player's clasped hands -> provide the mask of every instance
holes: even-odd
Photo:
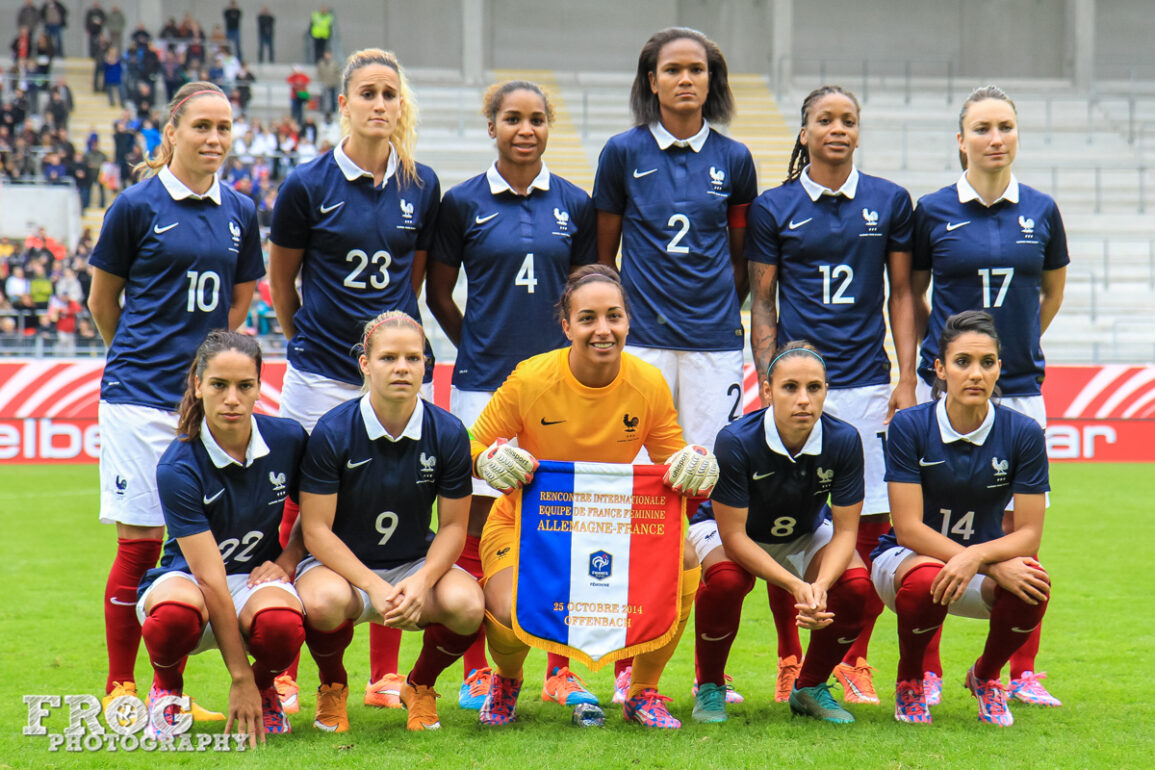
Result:
[[[669,468],[663,481],[676,492],[690,496],[708,496],[719,479],[719,467],[715,455],[703,446],[691,444],[674,453],[668,460]]]
[[[826,610],[827,602],[827,594],[826,589],[817,583],[807,583],[803,581],[799,581],[792,591],[796,600],[795,607],[797,611],[796,623],[799,627],[810,630],[815,630],[823,628],[833,623],[834,614]]]
[[[427,582],[421,574],[417,573],[397,583],[388,599],[393,605],[392,609],[383,615],[384,625],[405,630],[416,630],[420,628],[419,624],[429,587]]]
[[[931,591],[934,602],[940,605],[947,606],[962,598],[970,582],[978,572],[981,565],[981,559],[972,549],[968,548],[958,553],[949,560],[932,582]]]
[[[1016,557],[1011,559],[991,565],[988,569],[988,576],[995,580],[1001,587],[1015,595],[1028,604],[1037,605],[1049,598],[1050,582],[1040,562],[1031,557]]]
[[[477,458],[477,471],[490,486],[504,493],[509,493],[521,488],[532,481],[534,472],[539,466],[538,461],[528,452],[511,444],[505,439],[499,439]]]

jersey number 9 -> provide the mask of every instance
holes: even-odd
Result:
[[[389,511],[385,511],[378,515],[375,522],[375,529],[382,536],[378,544],[381,546],[385,546],[397,528],[399,520],[399,516],[395,512]]]

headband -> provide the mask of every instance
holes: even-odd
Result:
[[[786,350],[780,353],[773,358],[767,369],[767,378],[769,378],[771,372],[778,360],[791,353],[805,353],[814,356],[822,365],[825,372],[826,365],[824,360],[819,353],[808,348],[801,348],[800,347]]]
[[[189,100],[200,95],[209,94],[214,94],[226,99],[228,102],[228,97],[221,91],[214,89],[201,89],[190,94],[180,101],[176,105],[171,111],[171,115],[175,115],[182,105]]]
[[[389,321],[397,319],[403,319],[411,324],[424,335],[424,328],[406,313],[402,311],[395,311],[390,313],[385,314],[385,317],[381,318],[368,328],[363,338],[362,347],[369,341],[379,326]]]

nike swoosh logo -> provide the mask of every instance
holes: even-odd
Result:
[[[927,461],[923,458],[919,458],[919,463],[920,467],[929,467],[945,463],[945,460],[935,461]]]
[[[327,214],[332,212],[344,205],[346,201],[341,201],[333,205],[327,207],[322,204],[319,208],[321,214]]]
[[[566,420],[548,421],[543,417],[540,422],[542,426],[549,426],[559,424],[566,422]]]
[[[123,606],[136,606],[136,602],[127,602],[119,600],[114,597],[110,597],[109,602],[114,605]]]
[[[723,641],[731,636],[732,632],[715,637],[711,636],[707,634],[703,633],[700,636],[702,640],[709,642]]]
[[[220,490],[214,495],[210,497],[205,495],[202,500],[204,505],[208,505],[214,502],[223,495],[225,489]]]
[[[788,223],[788,227],[790,230],[794,230],[811,221],[812,221],[813,217],[805,219],[799,222],[795,222],[792,220]]]
[[[912,632],[917,635],[921,635],[933,632],[941,626],[936,625],[936,626],[923,629],[918,628],[912,629]]]
[[[853,644],[857,637],[848,639],[844,637],[839,637],[836,643],[843,645],[848,645]]]
[[[497,217],[500,212],[491,214],[485,217],[475,217],[475,223],[480,225],[485,223]]]
[[[155,234],[162,234],[178,226],[179,222],[168,225],[162,228],[156,225],[155,224],[153,230]]]
[[[770,471],[772,472],[761,473],[757,473],[753,474],[752,479],[755,481],[763,479],[772,476],[776,472]]]
[[[1026,634],[1033,632],[1038,626],[1027,629],[1025,629],[1015,626],[1012,627],[1012,632]]]
[[[347,469],[354,469],[370,462],[374,458],[369,458],[356,462],[349,460],[346,464]]]
[[[644,177],[654,173],[659,169],[654,168],[643,172],[639,172],[636,168],[633,172],[633,176],[635,179]]]
[[[970,224],[970,220],[957,223],[947,223],[946,227],[946,231],[949,232],[964,226]]]

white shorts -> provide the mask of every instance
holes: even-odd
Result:
[[[743,351],[694,351],[672,350],[627,345],[625,350],[660,370],[670,388],[678,415],[678,420],[687,443],[702,445],[713,451],[715,439],[720,430],[743,414]]]
[[[397,583],[411,576],[424,566],[426,562],[426,558],[422,558],[390,569],[378,569],[372,570],[376,575],[392,585]],[[372,606],[367,592],[357,586],[351,586],[360,596],[362,607],[361,613],[354,623],[358,624],[370,621],[380,623],[384,620]],[[307,556],[298,566],[296,572],[296,580],[299,581],[304,574],[313,569],[324,565],[313,556]],[[462,568],[455,564],[450,569],[458,569],[465,572]]]
[[[100,521],[106,524],[118,523],[146,527],[163,527],[165,523],[157,491],[156,467],[160,458],[176,436],[178,416],[175,412],[131,404],[114,404],[100,401],[98,415],[101,442],[99,464],[101,492]]]
[[[871,569],[871,577],[876,591],[887,607],[894,612],[897,589],[895,583],[895,576],[901,564],[907,557],[915,555],[912,550],[899,546],[886,551],[873,561]],[[987,579],[984,575],[976,574],[959,600],[950,605],[949,614],[964,617],[979,619],[990,619],[990,607],[982,597],[982,584]]]
[[[829,390],[825,399],[824,412],[850,423],[858,430],[863,445],[865,494],[861,515],[868,515],[888,513],[890,509],[887,484],[884,480],[885,472],[885,455],[883,439],[887,429],[885,424],[891,392],[888,383],[870,386]]]
[[[810,565],[817,553],[831,541],[834,531],[833,523],[828,519],[824,519],[814,532],[800,537],[786,543],[774,544],[757,543],[758,545],[778,563],[796,577],[803,580]]]
[[[1004,397],[999,399],[998,405],[1007,407],[1023,414],[1036,421],[1042,428],[1046,429],[1046,407],[1044,397],[1040,396]],[[931,388],[920,379],[916,384],[916,397],[919,403],[931,402]],[[1045,492],[1045,504],[1049,509],[1050,501],[1050,492]],[[1014,507],[1013,497],[1007,504],[1006,510],[1013,511]]]
[[[450,412],[461,420],[467,429],[471,428],[493,396],[494,391],[477,391],[461,390],[456,387],[451,387]],[[475,477],[471,480],[473,484],[473,495],[494,498],[502,497],[502,493],[492,487],[482,480]],[[516,437],[510,443],[516,445]]]
[[[344,402],[362,396],[363,386],[354,385],[313,373],[296,370],[291,364],[287,364],[282,384],[279,416],[293,419],[311,433],[320,417]],[[422,384],[421,396],[432,403],[433,387],[431,382]]]
[[[245,605],[255,592],[268,588],[277,588],[288,593],[301,605],[300,598],[291,583],[280,581],[262,583],[252,587],[248,586],[249,574],[232,574],[226,576],[229,592],[232,597],[236,614],[238,619]],[[153,582],[137,602],[136,611],[138,622],[143,625],[146,618],[145,608],[150,594],[160,585],[168,580],[177,579],[185,579],[199,586],[198,582],[193,575],[179,570],[162,574]],[[217,642],[210,623],[206,623],[200,641],[191,654],[195,654],[217,648]]]
[[[689,526],[687,537],[696,553],[700,564],[710,552],[723,545],[720,536],[715,520],[711,519],[693,523]]]

